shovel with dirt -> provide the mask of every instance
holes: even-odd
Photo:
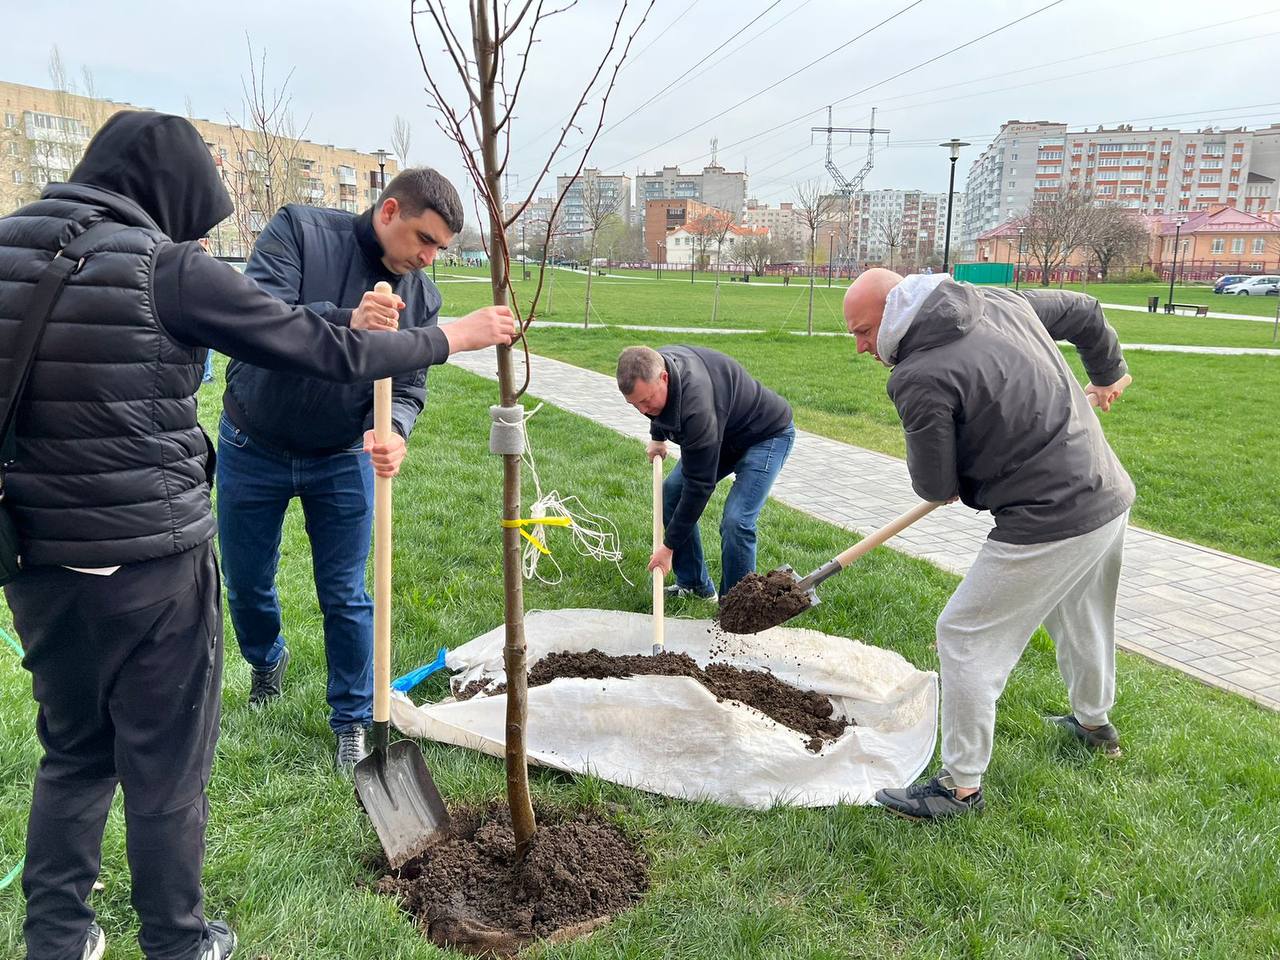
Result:
[[[427,768],[419,746],[409,739],[389,744],[392,529],[392,479],[379,476],[375,478],[374,699],[371,753],[354,767],[355,788],[360,801],[373,824],[392,869],[398,868],[449,832],[449,813]],[[383,444],[391,438],[391,379],[383,379],[374,383],[374,431],[376,441]],[[374,288],[380,292],[391,292],[389,285],[381,282]]]
[[[750,635],[781,624],[820,603],[815,588],[941,505],[937,502],[923,502],[860,541],[805,577],[800,578],[789,564],[763,575],[751,573],[726,594],[717,619],[722,629],[731,633]]]

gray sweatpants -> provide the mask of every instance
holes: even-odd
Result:
[[[936,631],[942,681],[942,760],[957,786],[978,787],[991,756],[996,703],[1034,631],[1043,623],[1056,646],[1058,666],[1068,688],[1072,712],[1083,725],[1104,725],[1114,701],[1114,646],[1116,598],[1128,512],[1097,529],[1075,538],[1036,544],[1012,544],[989,539],[938,619]]]

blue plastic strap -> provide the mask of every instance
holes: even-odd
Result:
[[[442,647],[432,662],[416,669],[394,680],[391,684],[391,688],[398,692],[407,693],[429,676],[434,673],[446,668],[447,648]]]
[[[24,656],[24,652],[22,648],[7,632],[0,628],[0,635],[20,658]]]

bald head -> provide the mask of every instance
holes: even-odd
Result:
[[[876,352],[876,343],[888,295],[903,279],[902,275],[884,268],[873,268],[863,272],[848,289],[844,298],[844,314],[848,331],[856,337],[857,352],[870,354],[883,362]]]

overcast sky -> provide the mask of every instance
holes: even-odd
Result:
[[[834,125],[867,127],[873,106],[882,135],[865,186],[946,190],[947,161],[937,142],[955,136],[971,142],[956,172],[960,190],[970,161],[1008,119],[1064,121],[1077,126],[1130,122],[1140,126],[1263,126],[1280,120],[1280,93],[1275,72],[1280,16],[1275,0],[1243,0],[1220,7],[1190,0],[1026,0],[957,3],[953,0],[894,0],[888,4],[842,0],[656,0],[609,102],[606,125],[588,165],[632,175],[675,163],[696,171],[710,159],[710,140],[718,137],[720,165],[750,174],[749,194],[771,203],[790,199],[797,181],[824,177],[825,137],[808,128],[826,124],[826,105],[834,102]],[[279,84],[292,68],[293,109],[312,140],[368,151],[389,146],[393,119],[398,113],[412,124],[411,161],[438,166],[468,193],[457,149],[436,130],[409,22],[409,3],[396,0],[225,1],[207,5],[63,0],[55,4],[5,5],[0,78],[47,87],[49,49],[56,42],[71,73],[91,69],[99,95],[173,112],[220,120],[240,115],[241,77],[247,72],[246,33],[267,56],[268,83]],[[530,73],[516,109],[511,192],[528,191],[608,39],[620,2],[581,0],[575,8],[548,21],[530,58]],[[866,136],[836,136],[836,162],[848,176],[857,173],[867,156]],[[429,18],[418,19],[428,63],[448,80],[452,71]],[[555,163],[550,174],[571,172],[578,157]],[[632,1],[625,18],[629,30],[644,7]],[[458,25],[466,24],[465,5],[449,3]]]

